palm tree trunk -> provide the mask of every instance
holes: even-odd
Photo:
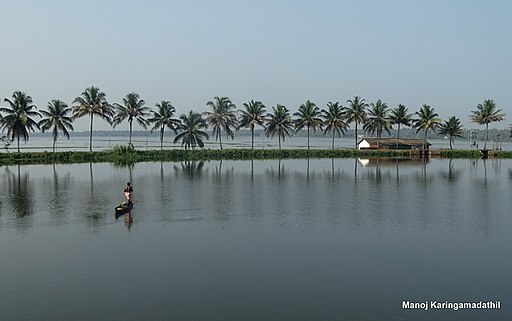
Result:
[[[400,148],[399,147],[400,131],[400,122],[398,125],[398,132],[397,136],[396,149]]]
[[[484,146],[484,150],[487,150],[486,145],[487,145],[488,135],[488,123],[486,123],[486,130],[485,139]]]
[[[93,122],[93,113],[90,113],[90,152],[92,152],[92,138]]]
[[[55,153],[55,148],[58,135],[57,127],[55,125],[53,132],[53,153]]]
[[[423,148],[424,152],[424,156],[426,155],[427,143],[426,138],[427,140],[427,133],[428,129],[425,129],[424,137],[424,141],[423,144],[424,144]]]
[[[252,127],[251,130],[251,149],[254,149],[254,127]]]
[[[127,145],[131,146],[132,145],[131,141],[132,135],[132,121],[129,121],[129,144]]]
[[[358,130],[358,123],[356,120],[355,135],[355,147],[357,150],[358,134],[357,136]]]
[[[450,149],[452,150],[453,149],[452,145],[452,141],[453,139],[451,135],[449,135]]]
[[[163,150],[163,143],[164,131],[165,127],[163,126],[162,125],[160,132],[160,138],[161,146],[161,150]]]
[[[17,136],[17,148],[19,154],[20,152],[20,138],[18,134]]]
[[[333,129],[332,133],[333,131],[332,138],[332,148],[334,151],[334,142],[335,136],[335,132]]]
[[[281,150],[281,137],[280,133],[278,137],[279,145],[279,150]]]
[[[308,151],[310,148],[310,127],[308,124],[307,129],[308,132],[307,133],[307,139]]]
[[[222,143],[222,134],[219,130],[219,135],[220,149],[223,150]]]

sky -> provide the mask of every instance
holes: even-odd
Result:
[[[512,9],[512,1],[434,0],[343,1],[259,0],[174,1],[140,0],[114,1],[0,0],[0,97],[11,97],[14,91],[25,91],[40,109],[45,109],[49,100],[60,99],[69,104],[87,88],[93,85],[105,92],[110,103],[119,102],[130,92],[137,92],[150,108],[162,100],[169,100],[177,110],[177,116],[190,110],[201,112],[208,110],[206,102],[216,96],[227,96],[239,107],[250,99],[260,100],[269,108],[282,103],[293,112],[309,99],[323,109],[329,100],[344,103],[355,96],[362,96],[369,104],[381,98],[391,109],[402,103],[415,113],[424,103],[432,106],[443,120],[456,115],[467,128],[484,128],[470,122],[469,113],[486,99],[492,99],[508,115],[503,123],[492,123],[489,127],[506,128],[512,121],[512,21],[509,16]],[[88,119],[75,120],[75,131],[88,130]],[[111,128],[104,120],[96,119],[94,129],[102,130]],[[122,130],[129,128],[126,123],[116,127]]]

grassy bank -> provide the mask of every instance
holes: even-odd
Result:
[[[317,149],[308,150],[304,149],[287,149],[279,150],[273,149],[259,150],[242,149],[208,150],[152,150],[146,151],[130,149],[124,146],[118,146],[110,150],[93,152],[72,151],[52,153],[48,152],[0,153],[0,165],[25,164],[79,163],[100,162],[110,162],[118,164],[153,161],[176,161],[199,160],[218,160],[222,159],[229,160],[268,159],[333,158],[409,158],[414,157],[410,151],[390,150],[371,150],[337,149],[333,150]],[[481,158],[480,152],[475,150],[447,150],[440,152],[439,156],[443,158]],[[512,151],[495,152],[494,157],[507,158],[512,158]]]

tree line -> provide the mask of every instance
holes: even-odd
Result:
[[[160,146],[162,150],[165,128],[175,132],[174,144],[179,143],[186,149],[204,148],[204,139],[210,139],[206,130],[209,128],[222,149],[222,133],[233,140],[235,131],[244,127],[251,131],[251,148],[254,149],[254,130],[256,126],[262,127],[267,137],[278,137],[279,150],[282,142],[293,132],[297,132],[303,129],[307,129],[307,147],[310,148],[310,131],[322,130],[325,135],[332,134],[332,149],[335,149],[335,137],[344,135],[351,125],[355,124],[355,145],[357,149],[359,125],[365,134],[376,135],[378,148],[383,131],[391,134],[392,126],[397,125],[397,146],[401,127],[411,127],[418,132],[423,131],[425,145],[428,131],[437,131],[441,134],[449,136],[451,150],[454,137],[462,137],[463,127],[459,118],[452,116],[443,122],[433,107],[426,104],[414,113],[410,113],[407,107],[401,104],[394,108],[388,107],[386,103],[379,99],[374,103],[368,104],[363,97],[356,96],[346,101],[344,106],[339,102],[329,102],[323,110],[309,100],[299,106],[297,112],[290,114],[290,110],[283,105],[277,103],[269,112],[261,101],[253,100],[243,103],[243,108],[239,109],[229,98],[216,96],[205,104],[211,110],[200,113],[191,110],[176,118],[176,109],[170,102],[165,100],[156,104],[154,110],[147,106],[145,101],[135,92],[127,94],[120,103],[109,103],[106,98],[106,94],[96,87],[91,86],[74,99],[71,107],[59,99],[54,99],[48,102],[47,109],[39,112],[31,97],[22,91],[13,92],[12,98],[3,99],[9,106],[0,107],[0,129],[7,132],[7,139],[16,143],[20,153],[20,140],[27,141],[30,133],[37,129],[43,131],[52,131],[54,152],[59,132],[69,139],[75,118],[89,117],[90,131],[89,148],[92,152],[93,122],[96,116],[104,120],[114,128],[125,121],[129,123],[129,146],[131,146],[132,130],[134,121],[144,128],[160,132]],[[470,121],[485,126],[485,138],[484,149],[487,149],[488,129],[489,123],[503,121],[506,115],[498,108],[493,100],[487,98],[470,113]],[[42,118],[37,122],[36,117]]]

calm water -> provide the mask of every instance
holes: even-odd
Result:
[[[512,160],[459,160],[401,161],[338,159],[312,160],[195,162],[187,163],[140,163],[131,168],[100,164],[0,167],[0,320],[396,320],[508,320],[512,314],[512,252],[511,214]],[[402,300],[475,301],[501,300],[502,310],[450,310],[408,311],[401,308]],[[133,181],[135,206],[129,217],[114,218],[113,207],[123,199],[122,188],[127,180]]]

